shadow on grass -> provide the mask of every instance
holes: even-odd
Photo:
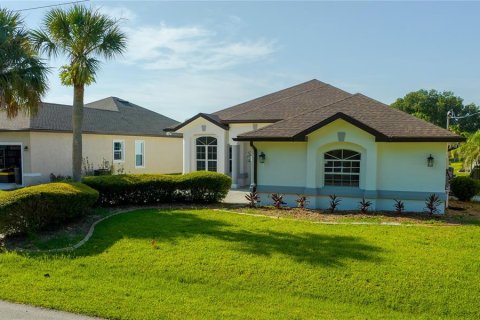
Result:
[[[241,225],[235,225],[219,220],[208,218],[202,218],[201,214],[187,213],[175,211],[141,210],[118,216],[106,221],[98,226],[89,242],[79,249],[66,255],[71,258],[96,255],[109,250],[117,241],[124,239],[144,239],[147,243],[153,239],[160,245],[165,242],[174,243],[178,241],[195,237],[212,237],[233,244],[229,249],[241,251],[247,254],[267,257],[276,254],[281,254],[299,262],[327,266],[342,266],[345,260],[379,261],[378,253],[383,249],[367,243],[359,237],[330,235],[310,233],[300,233],[276,232],[265,230],[252,232],[244,230]],[[50,257],[58,256],[58,254],[46,254]],[[38,256],[38,254],[27,254],[31,257]]]

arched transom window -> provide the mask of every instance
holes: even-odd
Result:
[[[196,161],[197,171],[207,170],[208,171],[217,171],[217,139],[212,137],[204,136],[206,137],[200,137],[196,139]]]
[[[358,187],[360,178],[360,166],[361,154],[352,150],[338,149],[324,153],[324,177],[325,185],[330,186],[347,186]]]

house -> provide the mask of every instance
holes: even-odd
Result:
[[[423,211],[426,196],[436,193],[443,202],[446,198],[447,143],[462,141],[460,136],[398,110],[361,94],[352,94],[317,80],[313,80],[210,114],[201,113],[186,121],[166,129],[183,135],[183,172],[202,170],[218,171],[231,175],[234,188],[249,186],[256,187],[263,204],[271,204],[270,193],[283,193],[289,206],[295,206],[296,195],[303,194],[309,198],[311,208],[328,208],[329,195],[335,194],[342,199],[340,210],[356,209],[360,200],[364,197],[372,202],[372,210],[393,210],[393,199],[403,200],[408,211]]]
[[[182,171],[182,135],[165,133],[164,128],[177,124],[179,122],[122,99],[114,97],[110,97],[84,105],[83,144],[84,169],[91,170],[113,165],[114,172],[135,173],[177,173]],[[0,113],[0,183],[4,183],[27,185],[49,182],[50,174],[68,176],[72,176],[72,106],[49,103],[42,103],[37,114],[33,117],[20,114],[15,119],[8,119],[4,113]],[[0,186],[8,188],[6,184]]]

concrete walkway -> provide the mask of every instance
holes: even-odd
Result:
[[[245,195],[249,192],[248,189],[241,189],[237,190],[230,190],[226,197],[223,201],[223,203],[232,204],[248,204],[248,202],[245,197]]]
[[[0,320],[39,320],[37,319],[46,320],[102,320],[99,318],[95,318],[76,314],[30,306],[2,301],[0,301]]]

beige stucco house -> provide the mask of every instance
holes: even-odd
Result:
[[[352,94],[317,80],[313,80],[210,114],[201,113],[186,121],[167,130],[183,134],[183,171],[208,170],[221,172],[231,175],[234,188],[250,186],[260,193],[262,205],[271,204],[270,193],[283,193],[289,206],[294,206],[298,194],[307,195],[311,208],[328,208],[329,195],[335,194],[342,199],[340,210],[358,209],[358,202],[364,197],[372,202],[372,210],[393,210],[393,199],[403,200],[407,211],[422,211],[425,206],[425,198],[432,194],[437,194],[442,201],[446,200],[447,147],[449,142],[462,141],[462,137],[360,94]]]
[[[178,173],[182,171],[182,135],[165,133],[164,128],[177,124],[179,122],[119,98],[111,97],[85,105],[83,131],[83,153],[85,168],[89,170],[101,168],[106,161],[109,165],[113,164],[114,172],[135,173]],[[42,103],[38,113],[34,117],[21,115],[13,119],[7,119],[5,114],[0,113],[0,187],[8,187],[16,185],[28,185],[49,182],[50,174],[67,176],[71,176],[72,168],[72,133],[71,121],[72,107],[68,105]],[[15,180],[15,170],[18,174]]]

